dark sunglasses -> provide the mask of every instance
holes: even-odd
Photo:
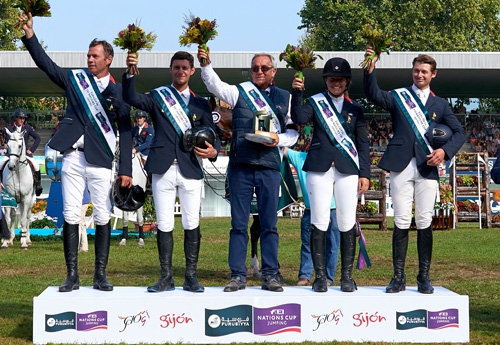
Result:
[[[274,68],[273,67],[263,66],[253,66],[251,69],[252,71],[256,73],[260,70],[264,73],[266,73],[270,70]]]

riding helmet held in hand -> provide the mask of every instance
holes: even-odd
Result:
[[[121,178],[117,178],[113,184],[111,191],[111,198],[117,208],[123,211],[131,212],[136,210],[143,206],[146,196],[143,188],[137,185],[134,185],[130,188],[120,186],[121,182]]]
[[[205,126],[200,126],[193,129],[189,129],[184,133],[183,138],[183,146],[186,151],[192,151],[196,147],[206,149],[207,147],[205,141],[209,143],[213,146],[216,140],[216,135],[213,129],[209,127]]]
[[[444,124],[440,123],[432,122],[429,126],[427,131],[425,135],[430,144],[433,149],[437,149],[442,147],[453,135],[451,128]]]

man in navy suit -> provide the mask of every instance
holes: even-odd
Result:
[[[439,180],[438,167],[445,159],[450,160],[461,147],[465,140],[465,133],[460,123],[454,115],[448,101],[436,96],[430,89],[430,83],[437,73],[435,60],[430,56],[423,54],[414,59],[412,65],[413,86],[397,89],[388,92],[380,89],[377,82],[375,67],[378,57],[374,56],[372,66],[364,71],[364,87],[367,98],[375,104],[389,111],[391,115],[394,133],[378,166],[390,173],[391,192],[394,210],[393,255],[394,276],[386,289],[387,293],[396,293],[406,289],[406,278],[404,270],[408,241],[408,233],[412,218],[412,204],[415,203],[415,220],[417,228],[417,245],[419,264],[419,272],[417,278],[418,292],[430,295],[434,291],[429,276],[433,244],[432,225],[432,218],[435,201],[439,194]],[[450,138],[440,148],[432,142],[434,138],[432,128],[437,124],[445,124],[451,129]],[[372,47],[368,46],[365,52],[365,58],[374,52]]]
[[[121,85],[115,82],[108,70],[114,55],[112,46],[107,42],[94,39],[90,44],[87,56],[87,69],[69,70],[64,69],[55,64],[42,48],[34,32],[32,15],[28,13],[29,19],[22,27],[25,33],[22,40],[37,66],[57,85],[65,92],[68,107],[59,127],[49,142],[49,146],[63,154],[61,179],[62,185],[64,222],[63,227],[63,238],[64,252],[67,269],[67,277],[64,283],[59,287],[59,291],[66,292],[79,289],[78,262],[79,227],[84,191],[87,184],[93,206],[93,215],[96,226],[95,243],[95,270],[92,288],[104,291],[112,291],[113,287],[106,278],[105,270],[108,261],[111,229],[110,225],[111,207],[110,191],[113,176],[112,169],[117,138],[115,125],[117,121],[119,128],[120,161],[118,175],[122,187],[132,187],[132,176],[131,153],[132,148],[130,108],[122,99]],[[28,17],[24,13],[19,20],[23,21]]]
[[[123,98],[133,106],[149,113],[152,119],[155,132],[145,168],[152,177],[152,188],[158,223],[157,241],[161,273],[160,279],[153,285],[148,287],[149,292],[169,291],[175,289],[172,264],[174,215],[173,211],[177,192],[180,199],[184,237],[184,249],[186,261],[185,280],[182,289],[193,292],[203,292],[204,288],[197,280],[197,265],[201,239],[199,219],[203,183],[202,158],[207,158],[212,161],[216,160],[220,147],[220,140],[216,139],[214,143],[206,141],[204,145],[190,147],[183,144],[188,133],[204,126],[215,134],[215,130],[208,101],[193,92],[189,87],[189,80],[195,71],[193,56],[187,52],[179,51],[172,56],[169,70],[173,77],[172,85],[163,86],[144,94],[138,93],[135,86],[136,77],[127,73],[123,77]],[[126,63],[129,69],[138,62],[138,55],[129,52]]]
[[[357,227],[356,222],[356,209],[359,195],[368,190],[370,173],[369,146],[365,118],[360,104],[351,100],[346,94],[352,77],[351,68],[347,60],[336,56],[325,63],[322,74],[327,91],[311,96],[303,106],[304,80],[296,76],[292,83],[293,90],[291,108],[292,120],[299,125],[313,121],[314,134],[302,170],[307,172],[306,184],[309,196],[311,216],[310,245],[311,254],[316,276],[312,287],[315,292],[326,292],[328,288],[326,270],[326,237],[330,222],[332,193],[335,198],[337,209],[337,222],[340,233],[341,274],[340,287],[342,292],[354,292],[357,288],[352,276],[356,246]]]

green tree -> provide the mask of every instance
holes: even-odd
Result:
[[[396,41],[393,51],[498,51],[500,47],[500,17],[500,2],[496,0],[480,0],[474,1],[452,0],[427,0],[423,1],[405,0],[396,1],[390,0],[359,0],[343,1],[305,0],[305,5],[299,13],[302,18],[302,25],[298,28],[306,30],[305,43],[317,51],[363,51],[367,43],[362,39],[360,31],[365,24],[385,25]]]
[[[13,28],[15,23],[16,23],[20,15],[19,9],[15,8],[14,5],[17,1],[13,0],[2,0],[0,3],[0,51],[6,51],[19,50],[16,44],[22,35],[21,30]]]

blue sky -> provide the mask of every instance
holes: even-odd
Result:
[[[147,32],[153,31],[158,36],[153,51],[173,51],[180,50],[195,51],[197,46],[181,47],[178,42],[178,38],[181,33],[185,15],[191,13],[203,19],[217,20],[219,34],[209,45],[213,51],[283,51],[288,43],[296,45],[304,31],[296,28],[302,23],[298,13],[304,5],[304,0],[256,0],[252,1],[230,0],[194,0],[182,1],[160,0],[88,0],[84,1],[48,0],[51,7],[52,17],[34,17],[34,29],[39,39],[43,40],[49,51],[86,51],[89,43],[94,37],[111,41],[116,37],[118,32],[129,24],[139,22],[141,27]]]

